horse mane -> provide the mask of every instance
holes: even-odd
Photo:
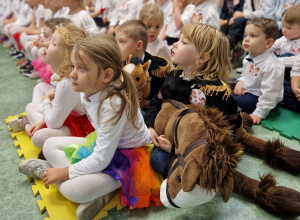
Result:
[[[203,120],[207,134],[207,146],[205,151],[203,152],[202,159],[200,162],[199,167],[202,167],[201,175],[200,180],[200,187],[206,188],[207,190],[211,190],[218,189],[220,186],[229,185],[232,171],[236,168],[242,157],[239,154],[243,149],[241,144],[235,142],[232,127],[226,119],[222,112],[215,108],[210,108],[204,107],[200,105],[192,105],[192,107],[199,116]]]

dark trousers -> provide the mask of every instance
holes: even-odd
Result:
[[[170,46],[177,42],[178,42],[179,38],[166,37],[167,44]]]
[[[238,105],[242,110],[242,112],[245,112],[249,114],[252,114],[256,108],[256,104],[258,103],[258,99],[259,97],[250,93],[245,93],[244,95],[240,96],[236,95],[234,96],[238,104]]]
[[[232,38],[235,44],[243,40],[245,26],[246,26],[247,19],[239,17],[240,18],[236,18],[233,25],[229,26],[229,28],[227,32],[227,35],[231,40]]]
[[[162,174],[163,178],[166,179],[168,175],[168,167],[169,153],[163,150],[159,147],[154,147],[154,148],[150,157],[150,164],[153,170],[157,172],[158,173]]]

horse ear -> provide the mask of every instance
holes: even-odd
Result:
[[[226,183],[222,184],[222,185],[219,190],[220,190],[221,196],[224,202],[227,203],[233,191],[234,180],[233,179],[232,175],[229,175],[231,176],[226,179]]]
[[[150,60],[149,60],[144,64],[143,64],[142,68],[143,68],[145,72],[147,72],[150,66],[152,61]]]
[[[182,174],[181,179],[182,188],[184,192],[188,192],[194,189],[197,182],[199,178],[200,172],[199,167],[197,162],[194,158],[190,160],[186,163],[186,164]]]
[[[128,59],[128,62],[126,63],[130,63],[131,59],[132,59],[133,55],[131,54]]]

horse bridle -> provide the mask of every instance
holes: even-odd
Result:
[[[186,162],[184,161],[185,157],[189,155],[193,150],[202,145],[208,142],[207,141],[206,139],[199,139],[194,142],[188,146],[182,155],[179,153],[176,158],[175,153],[175,149],[178,144],[177,138],[177,134],[178,124],[185,115],[196,112],[191,108],[187,108],[183,105],[173,100],[166,100],[166,101],[171,103],[176,107],[182,109],[183,109],[174,121],[172,129],[173,138],[173,142],[171,150],[169,157],[169,166],[168,179],[174,171],[179,165],[184,169]],[[166,192],[167,198],[169,202],[172,206],[176,208],[181,208],[175,204],[172,200],[168,191],[169,186],[167,182]],[[175,159],[177,159],[176,163],[173,165]]]

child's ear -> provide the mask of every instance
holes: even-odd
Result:
[[[269,38],[268,40],[267,38],[267,44],[266,42],[265,48],[268,49],[274,44],[274,39],[273,38]]]
[[[200,64],[203,64],[207,62],[210,58],[210,54],[206,53],[202,55],[198,60]]]
[[[136,49],[140,51],[140,50],[144,50],[143,47],[143,41],[141,40],[139,40],[136,45]]]
[[[110,83],[114,76],[114,70],[110,68],[108,68],[105,70],[104,71],[103,75],[104,73],[103,83]]]

